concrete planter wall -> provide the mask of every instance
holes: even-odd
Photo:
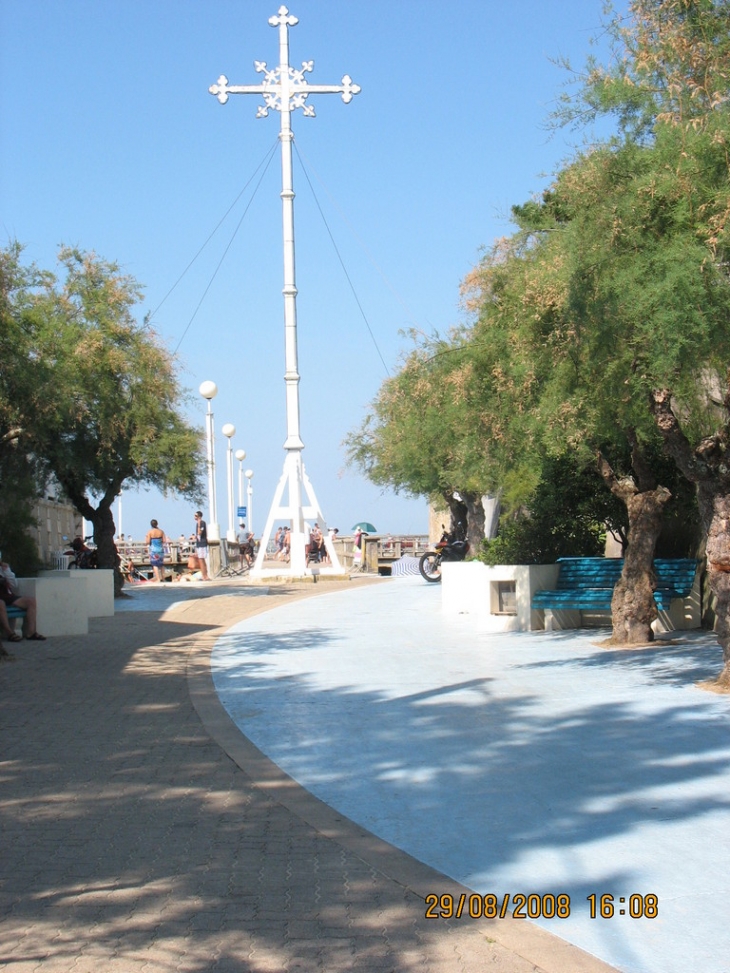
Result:
[[[20,595],[35,597],[37,604],[37,624],[39,632],[48,636],[60,636],[88,634],[88,618],[114,616],[114,596],[113,573],[112,569],[74,570],[60,571],[41,571],[38,578],[18,579]]]
[[[446,614],[475,616],[479,630],[499,632],[544,630],[544,613],[530,608],[534,591],[554,588],[557,584],[559,565],[508,565],[488,566],[478,561],[442,563],[442,611]]]
[[[45,572],[37,578],[18,578],[19,595],[35,598],[37,603],[37,627],[39,632],[49,637],[88,634],[88,616],[85,585],[73,583],[70,577],[71,571]]]

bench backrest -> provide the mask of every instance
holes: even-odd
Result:
[[[686,559],[655,559],[654,564],[657,589],[670,588],[678,591],[685,597],[689,595],[692,589],[700,562],[695,559],[684,558]]]
[[[557,559],[560,569],[557,589],[600,588],[613,588],[621,575],[624,563],[622,558],[584,558],[573,557]],[[671,589],[686,597],[691,592],[699,563],[696,559],[655,559],[654,566],[657,590]]]
[[[557,559],[560,567],[557,589],[604,588],[613,589],[621,574],[623,566],[623,559],[590,557],[568,557]]]

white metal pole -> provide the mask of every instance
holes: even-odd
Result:
[[[207,532],[209,540],[219,540],[220,536],[217,513],[215,465],[214,432],[214,416],[211,403],[218,390],[216,384],[211,381],[206,381],[200,384],[199,392],[207,401],[206,428],[207,461],[208,473],[208,515]]]
[[[239,462],[238,485],[238,507],[244,507],[244,483],[243,462],[246,457],[246,451],[242,449],[238,449],[235,453],[235,457]]]
[[[234,517],[234,496],[233,473],[233,461],[232,438],[235,434],[235,426],[232,424],[227,424],[222,427],[222,434],[227,437],[228,441],[226,458],[227,460],[227,488],[228,510],[228,521],[227,540],[232,543],[236,540]]]
[[[209,400],[206,418],[207,424],[207,444],[208,466],[208,489],[209,509],[208,514],[209,526],[217,521],[216,501],[215,492],[215,470],[214,447],[214,433],[213,422],[214,418],[210,402]]]
[[[234,503],[233,466],[233,453],[230,440],[229,440],[227,452],[228,493],[228,501],[229,505],[228,516],[228,538],[229,542],[234,542],[236,538],[235,524],[234,520],[235,516]]]
[[[245,474],[247,478],[247,491],[248,503],[247,507],[248,519],[248,528],[251,533],[254,533],[252,499],[253,490],[252,485],[253,471],[249,468]]]

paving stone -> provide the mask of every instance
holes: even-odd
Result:
[[[20,645],[13,665],[0,665],[0,821],[5,840],[0,865],[0,966],[18,973],[117,973],[337,971],[411,971],[525,973],[534,966],[470,928],[426,923],[422,899],[374,866],[357,850],[331,838],[271,794],[255,767],[240,765],[220,746],[192,703],[189,678],[207,675],[201,658],[223,631],[244,616],[297,598],[317,596],[312,586],[289,585],[283,593],[202,597],[173,612],[119,612],[112,618],[91,619],[89,636],[50,639],[32,650]]]

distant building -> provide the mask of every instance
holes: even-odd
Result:
[[[53,554],[66,549],[75,536],[81,536],[83,528],[83,520],[81,514],[66,500],[54,495],[52,489],[36,502],[33,512],[38,527],[29,528],[29,533],[36,543],[41,561],[50,566],[53,562]]]

